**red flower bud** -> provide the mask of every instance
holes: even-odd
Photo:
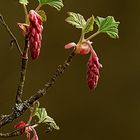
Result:
[[[21,134],[26,133],[26,136],[27,140],[39,140],[36,130],[31,126],[24,127],[27,125],[27,124],[22,121],[21,121],[15,125],[15,128],[25,127],[22,129],[20,129],[20,134],[23,135]],[[31,139],[30,135],[32,135],[29,133],[33,132],[33,135]]]
[[[88,61],[87,68],[87,78],[88,86],[91,90],[96,88],[100,74],[99,75],[99,71],[102,66],[99,62],[99,60],[97,56],[95,51],[92,49],[91,48],[91,53],[90,57]]]
[[[22,121],[18,122],[14,127],[16,128],[25,127],[26,125],[27,124]],[[25,128],[24,128],[20,130],[20,133],[21,135],[25,132]]]
[[[42,25],[43,23],[41,18],[40,15],[33,10],[30,10],[29,15],[29,19],[30,23],[29,28],[29,38],[30,50],[32,59],[37,59],[40,53],[41,43],[42,37],[42,33],[43,27]]]

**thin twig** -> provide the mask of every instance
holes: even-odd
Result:
[[[31,126],[34,131],[35,129],[33,128],[40,126],[38,125],[42,123],[33,123],[31,124],[26,124],[26,126],[23,126],[11,132],[5,133],[0,133],[0,138],[4,138],[13,137],[20,136],[24,134],[24,133],[25,132],[21,133],[21,130],[25,129],[27,127]],[[48,124],[47,133],[48,133],[52,131],[53,130],[49,129],[50,127]]]
[[[28,124],[25,126],[23,126],[11,132],[5,133],[0,133],[0,137],[5,138],[12,137],[19,136],[23,134],[25,134],[23,133],[25,132],[21,133],[21,130],[25,129],[27,127],[32,126],[33,128],[38,126],[40,124]]]
[[[25,45],[23,54],[22,59],[21,69],[20,76],[20,80],[17,91],[16,98],[16,104],[21,103],[22,102],[21,98],[23,93],[24,84],[25,82],[26,72],[28,60],[28,52],[29,46],[28,37],[25,37]]]
[[[18,42],[16,38],[8,26],[3,17],[1,13],[0,14],[0,21],[6,29],[7,31],[10,35],[12,39],[12,40],[10,44],[12,45],[14,42],[20,54],[22,55],[22,51],[21,50]]]
[[[11,114],[7,115],[4,116],[0,121],[0,128],[5,125],[11,122],[17,118],[18,118],[25,113],[26,110],[30,108],[35,101],[39,99],[46,94],[49,89],[54,85],[58,77],[59,77],[63,74],[65,70],[70,64],[74,56],[76,55],[75,50],[73,50],[68,57],[64,62],[63,64],[58,66],[56,71],[54,73],[50,79],[45,85],[43,89],[39,90],[38,91],[35,95],[32,96],[27,100],[21,103],[17,104],[14,108],[13,112]]]
[[[57,69],[48,82],[49,83],[46,83],[44,88],[39,90],[36,94],[32,96],[27,100],[26,100],[29,105],[31,105],[37,100],[46,94],[47,91],[53,86],[57,79],[59,77],[63,74],[65,70],[70,64],[70,63],[75,55],[76,55],[75,50],[68,56],[68,57],[64,63],[63,65],[59,65],[57,68]]]
[[[0,133],[0,137],[5,138],[11,137],[20,136],[21,135],[20,130],[17,130],[12,132],[6,133]]]

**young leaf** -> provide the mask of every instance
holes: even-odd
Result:
[[[22,4],[27,5],[29,3],[28,0],[19,0],[19,3]]]
[[[118,26],[120,22],[116,22],[114,18],[115,17],[109,16],[105,18],[99,17],[97,17],[95,21],[99,29],[99,32],[107,33],[111,38],[119,38],[118,33]]]
[[[49,116],[47,116],[45,120],[42,122],[48,124],[54,129],[59,130],[60,129],[58,125],[55,123],[54,119]]]
[[[36,108],[36,110],[34,112],[33,116],[37,116],[39,120],[39,123],[43,122],[46,118],[47,117],[47,113],[45,108]]]
[[[79,28],[84,29],[84,28],[86,24],[86,22],[83,16],[78,13],[70,12],[68,12],[69,17],[66,19],[66,23],[67,21],[68,23],[74,25],[72,26],[76,26],[76,28]]]
[[[42,20],[42,21],[46,21],[47,19],[47,17],[45,11],[41,10],[40,9],[37,13],[41,16]]]
[[[85,26],[83,30],[84,33],[89,33],[87,32],[93,31],[94,20],[94,16],[93,16],[91,17],[87,20],[87,21]]]
[[[37,116],[39,120],[38,122],[41,123],[49,124],[53,129],[59,130],[59,128],[56,124],[54,120],[54,119],[47,115],[47,112],[45,108],[36,108],[36,110],[34,112],[33,116]]]
[[[61,0],[38,0],[40,4],[47,4],[51,6],[52,7],[56,8],[57,10],[61,10],[61,9],[64,5],[63,6],[63,1]]]

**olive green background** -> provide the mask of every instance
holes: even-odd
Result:
[[[63,46],[67,43],[73,41],[78,42],[80,31],[68,24],[64,21],[67,16],[67,11],[80,12],[86,19],[92,15],[105,17],[111,15],[115,17],[115,19],[121,22],[119,29],[119,34],[120,38],[116,40],[110,38],[106,35],[102,34],[93,39],[93,45],[103,66],[98,86],[94,92],[90,92],[86,84],[86,64],[89,56],[76,56],[70,66],[65,72],[63,76],[57,80],[56,84],[49,91],[45,97],[40,100],[42,106],[47,108],[49,115],[54,118],[57,123],[60,127],[60,131],[54,131],[50,134],[45,133],[45,127],[43,126],[37,128],[41,140],[104,140],[140,140],[140,87],[139,83],[140,77],[140,66],[139,59],[140,49],[139,45],[140,19],[140,0],[79,0],[64,0],[64,8],[59,12],[48,6],[44,8],[47,13],[48,20],[44,25],[43,39],[41,53],[39,59],[36,61],[29,60],[24,94],[23,98],[26,99],[36,92],[40,88],[41,88],[55,70],[57,66],[63,62],[70,52],[70,50],[65,50]],[[13,105],[17,86],[19,80],[20,64],[20,56],[18,53],[16,48],[11,49],[9,43],[11,39],[4,28],[0,23],[0,114],[5,114],[10,113]],[[16,36],[21,46],[23,46],[23,38],[17,26],[17,22],[23,22],[24,17],[23,8],[16,0],[1,0],[0,5],[0,11],[4,16],[6,21]],[[26,115],[17,120],[13,123],[2,128],[1,131],[5,132],[12,130],[14,123],[23,119],[26,121],[29,111]],[[37,0],[30,0],[30,4],[27,9],[31,9],[37,6]],[[24,137],[8,138],[11,140],[25,139],[25,135]]]

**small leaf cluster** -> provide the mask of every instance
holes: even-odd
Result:
[[[105,18],[99,17],[97,16],[95,19],[94,16],[92,16],[86,21],[83,16],[78,13],[70,12],[68,12],[69,17],[66,19],[66,23],[67,21],[70,25],[71,24],[77,28],[78,28],[82,29],[82,33],[84,34],[89,32],[92,31],[93,31],[94,21],[98,27],[98,32],[102,33],[106,33],[112,38],[116,38],[120,37],[118,35],[118,28],[119,22],[116,22],[114,18],[115,17],[109,16]]]
[[[36,122],[40,124],[40,123],[44,124],[49,125],[50,128],[52,129],[59,130],[59,126],[57,126],[57,125],[54,120],[54,119],[49,116],[48,115],[47,110],[46,112],[46,108],[44,108],[36,107],[33,112],[33,115],[31,116],[35,117],[35,115],[38,119],[38,122]]]

